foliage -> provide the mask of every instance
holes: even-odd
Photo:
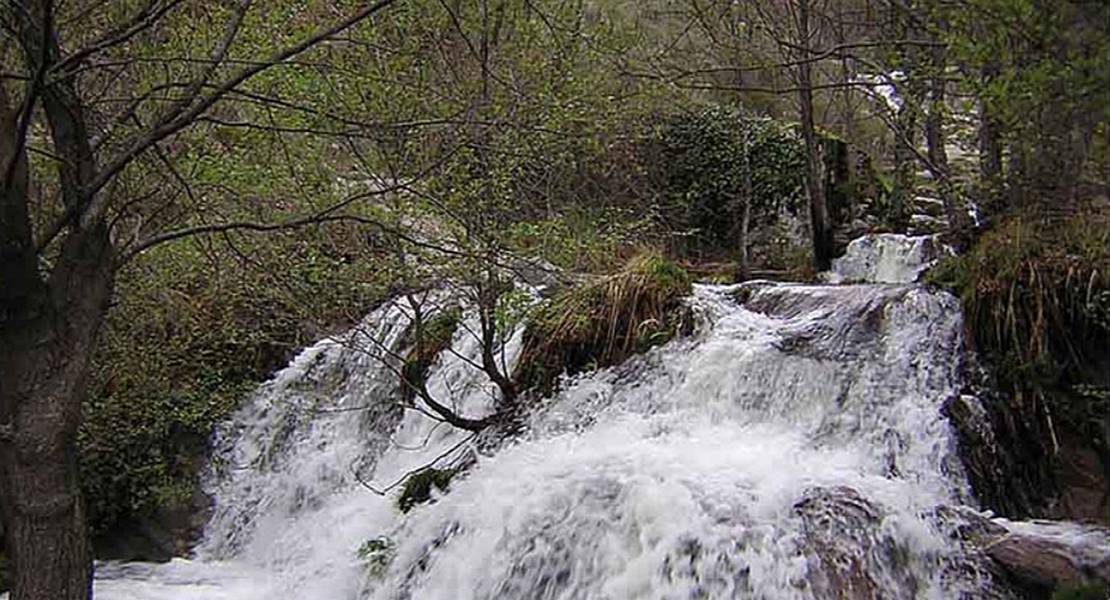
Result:
[[[411,475],[406,479],[401,492],[397,500],[397,506],[402,513],[406,513],[419,504],[427,502],[432,499],[433,488],[442,493],[448,492],[453,478],[460,472],[456,469],[440,469],[429,467]]]
[[[290,358],[293,351],[359,316],[386,292],[372,267],[382,262],[356,253],[357,234],[331,229],[304,231],[286,236],[235,239],[234,246],[194,240],[164,247],[120,275],[117,301],[96,355],[79,439],[83,489],[94,533],[103,533],[123,518],[190,501],[213,428],[231,412],[247,392]]]
[[[1047,408],[1093,443],[1104,457],[1110,441],[1110,383],[1107,379],[1105,350],[1110,344],[1110,329],[1105,318],[1107,293],[1110,288],[1110,214],[1106,210],[1071,216],[1062,220],[1033,215],[1017,215],[983,236],[966,255],[947,259],[929,275],[930,281],[949,287],[962,298],[967,326],[978,348],[997,368],[1002,385],[1018,397],[1031,397],[1035,403],[1056,400]]]
[[[744,202],[750,202],[754,215],[762,215],[765,222],[780,209],[797,210],[803,195],[804,151],[800,141],[790,128],[771,119],[748,117],[736,110],[721,106],[713,106],[692,114],[676,114],[658,133],[658,143],[661,147],[664,188],[666,195],[664,214],[673,231],[689,231],[693,239],[687,249],[696,253],[733,252],[739,235],[740,217]],[[750,184],[751,198],[744,198],[746,187]]]
[[[575,272],[602,273],[616,271],[629,257],[629,252],[637,246],[656,240],[660,237],[652,215],[641,210],[616,206],[596,206],[586,205],[569,207],[548,217],[518,221],[511,226],[505,239],[506,246],[516,252],[541,258],[555,266]]]
[[[396,544],[389,538],[383,536],[365,541],[356,551],[357,558],[366,564],[370,577],[383,577],[396,554]]]
[[[1106,145],[1099,145],[1110,119],[1110,104],[1106,103],[1105,90],[1110,87],[1110,62],[1106,59],[1110,46],[1110,5],[1104,2],[1036,2],[1005,0],[971,0],[954,9],[950,2],[926,1],[931,25],[962,72],[975,75],[962,78],[960,83],[980,101],[984,118],[993,121],[1008,149],[1008,203],[1027,206],[1050,204],[1090,195],[1092,191],[1080,182],[1085,179],[1106,181]],[[992,204],[1004,202],[996,190],[988,190]],[[1004,206],[990,206],[991,212],[1000,211]]]
[[[406,400],[411,402],[415,395],[415,390],[423,387],[428,370],[440,354],[449,347],[461,317],[461,310],[455,306],[440,312],[425,322],[419,322],[419,330],[416,323],[413,324],[414,331],[409,332],[414,336],[414,342],[406,357],[402,366],[402,391]]]
[[[633,259],[618,273],[589,281],[564,291],[537,312],[526,329],[524,346],[515,378],[521,385],[536,389],[543,393],[550,392],[556,377],[563,372],[574,374],[585,370],[618,364],[630,356],[666,342],[680,332],[685,320],[681,300],[691,291],[691,279],[685,270],[656,253],[647,252]]]

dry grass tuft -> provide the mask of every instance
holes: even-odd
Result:
[[[665,342],[679,333],[685,321],[682,298],[691,292],[691,279],[685,270],[656,253],[650,252],[635,257],[618,273],[590,281],[564,291],[538,312],[526,330],[523,351],[515,378],[523,387],[549,394],[558,375],[565,371],[571,374],[620,363],[630,356]]]

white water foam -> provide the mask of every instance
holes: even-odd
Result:
[[[697,286],[689,302],[698,317],[698,331],[615,367],[567,379],[553,398],[534,400],[522,433],[507,443],[481,442],[401,403],[398,370],[408,320],[402,303],[379,308],[349,335],[311,347],[255,394],[221,434],[210,488],[217,505],[195,558],[161,565],[110,563],[97,565],[96,597],[111,600],[199,600],[301,598],[309,600],[606,599],[1012,598],[994,579],[982,553],[958,539],[959,515],[975,508],[942,405],[961,393],[962,323],[956,299],[913,285],[926,258],[919,241],[859,244],[854,259],[838,264],[838,277],[882,282],[874,285],[783,285]],[[490,414],[498,394],[477,366],[479,349],[471,316],[429,375],[430,392],[469,418]],[[377,493],[423,466],[457,464],[464,455],[470,464],[445,493],[403,515],[396,507],[397,488]],[[505,345],[504,362],[510,367],[522,343],[519,329]],[[384,542],[369,556],[358,548],[371,539]],[[1075,532],[1038,525],[1036,532]]]

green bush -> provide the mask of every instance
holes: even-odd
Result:
[[[661,149],[661,165],[665,199],[662,212],[669,230],[687,233],[686,242],[678,246],[685,252],[700,255],[731,255],[736,249],[743,202],[751,201],[753,224],[772,220],[779,209],[797,210],[804,195],[805,158],[803,145],[795,132],[785,124],[764,118],[749,117],[734,109],[716,106],[691,114],[680,114],[671,118],[657,133],[657,142]],[[751,199],[744,198],[745,180],[750,175]]]
[[[356,230],[333,229],[234,239],[234,244],[199,238],[160,248],[121,272],[117,296],[94,360],[82,427],[78,437],[83,490],[94,535],[103,534],[128,517],[156,514],[166,508],[187,506],[195,491],[199,472],[204,469],[211,432],[252,388],[288,361],[294,350],[361,316],[386,291],[374,268],[382,263],[357,252],[364,239]]]

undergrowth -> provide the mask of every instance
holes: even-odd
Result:
[[[1014,216],[980,238],[966,255],[945,260],[929,275],[930,280],[958,294],[962,300],[967,329],[978,351],[994,366],[1000,387],[1013,398],[1015,407],[1043,422],[1047,447],[1055,447],[1057,430],[1064,426],[1089,441],[1104,458],[1110,441],[1110,356],[1107,351],[1110,346],[1110,215],[1104,210],[1059,219],[1026,215]]]
[[[686,321],[681,299],[691,292],[691,278],[683,268],[656,253],[648,252],[635,257],[618,273],[589,281],[563,291],[535,314],[525,333],[523,349],[515,379],[523,387],[549,394],[557,377],[564,371],[571,375],[590,369],[618,364],[630,356],[665,342],[678,334]]]

